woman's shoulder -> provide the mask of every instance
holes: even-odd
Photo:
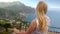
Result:
[[[50,17],[48,16],[46,16],[48,21],[49,19],[50,21]]]
[[[31,22],[31,24],[36,25],[36,19],[33,19]]]

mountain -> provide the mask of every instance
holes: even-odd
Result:
[[[24,5],[22,3],[18,1],[13,1],[15,2],[0,2],[0,7],[2,8],[10,6],[17,4]]]
[[[35,9],[25,5],[22,3],[18,1],[14,1],[16,2],[0,2],[0,18],[3,18],[8,17],[9,18],[18,16],[19,17],[21,16],[19,15],[26,17],[28,14],[35,13]],[[25,15],[22,15],[23,14]]]
[[[16,17],[20,18],[18,17],[22,18],[22,19],[27,21],[30,22],[32,21],[32,19],[36,18],[35,9],[25,5],[23,3],[19,2],[0,2],[0,19],[3,18],[9,17],[8,18],[14,17],[12,18]],[[50,17],[51,21],[51,25],[53,26],[60,27],[60,23],[59,25],[60,19],[60,15],[59,17],[60,13],[60,10],[55,9],[57,10],[53,9],[55,10],[51,9],[53,10],[48,10],[47,15]]]

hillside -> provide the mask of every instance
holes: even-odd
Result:
[[[23,3],[16,1],[15,2],[0,2],[0,19],[2,17],[2,18],[8,17],[8,18],[15,17],[17,16],[20,17],[20,15],[26,17],[26,15],[30,14],[30,13],[36,13],[34,12],[35,11],[34,8],[32,8],[28,6],[25,6]],[[21,14],[24,14],[24,15]],[[25,15],[25,16],[24,15]]]

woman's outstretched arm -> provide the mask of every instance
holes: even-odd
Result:
[[[19,30],[15,29],[14,32],[18,34],[31,34],[33,32],[36,27],[36,20],[32,20],[32,21],[28,29],[24,32],[25,31],[19,32]]]
[[[36,20],[34,19],[31,23],[29,28],[27,29],[26,33],[29,34],[30,34],[35,30],[36,26]]]

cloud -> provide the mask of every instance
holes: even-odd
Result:
[[[11,2],[16,1],[18,0],[0,0],[0,2]]]
[[[58,10],[59,11],[60,10],[60,6],[58,6],[50,5],[49,7],[48,5],[48,10]]]

